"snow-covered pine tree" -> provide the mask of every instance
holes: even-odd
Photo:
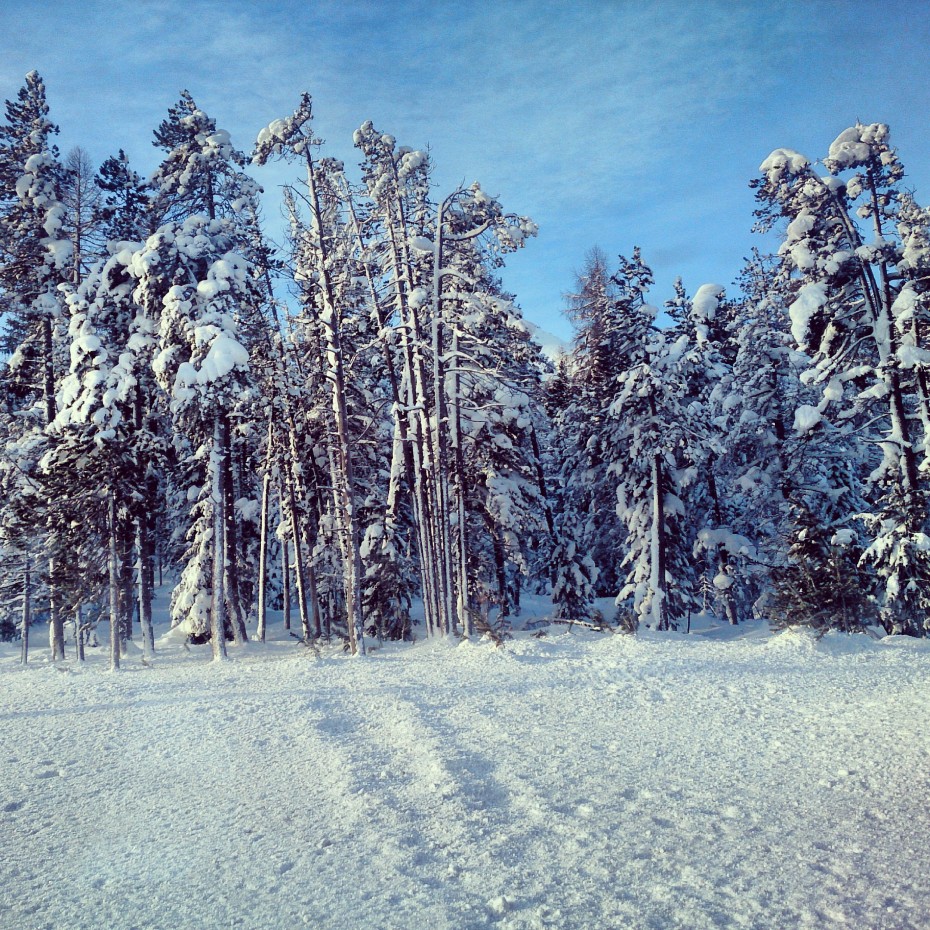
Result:
[[[331,386],[332,426],[328,431],[334,514],[341,553],[349,643],[351,652],[365,654],[363,607],[361,593],[362,569],[352,446],[350,440],[345,364],[342,346],[343,313],[348,309],[338,298],[334,272],[338,266],[338,247],[333,243],[339,233],[345,239],[346,231],[340,224],[340,197],[336,175],[341,168],[320,161],[316,154],[321,142],[312,131],[312,103],[309,94],[304,94],[293,116],[272,123],[259,134],[253,159],[256,164],[264,164],[272,155],[301,159],[306,166],[306,205],[310,224],[304,224],[296,210],[292,212],[291,221],[295,247],[295,278],[300,283],[305,307],[313,307],[315,319],[324,342],[325,381]]]
[[[61,201],[63,173],[52,138],[58,131],[49,119],[44,80],[34,71],[29,73],[15,101],[6,101],[4,125],[0,125],[0,316],[4,321],[3,348],[10,355],[4,373],[4,392],[12,408],[18,411],[16,444],[31,445],[35,436],[56,417],[56,329],[63,313],[59,285],[68,279],[71,265],[71,243],[61,232],[65,208]],[[55,562],[49,562],[50,642],[53,661],[64,657],[64,637],[60,607],[54,583]],[[26,452],[22,459],[36,465],[38,457]]]
[[[580,534],[576,540],[582,551],[592,558],[597,568],[596,592],[597,596],[614,596],[619,589],[626,531],[616,512],[616,497],[613,482],[606,476],[612,453],[602,445],[608,410],[619,374],[641,357],[641,346],[637,339],[630,341],[624,327],[642,324],[635,314],[629,319],[624,319],[625,308],[618,301],[618,289],[610,274],[605,254],[596,247],[587,254],[583,268],[577,276],[573,294],[568,295],[568,314],[576,328],[575,346],[562,377],[568,381],[568,402],[553,412],[561,463],[561,509],[579,519]],[[639,283],[645,289],[652,282],[650,276]],[[570,526],[576,518],[569,517]]]
[[[404,451],[404,472],[410,499],[420,572],[420,586],[428,633],[447,631],[453,621],[451,586],[452,556],[442,538],[441,527],[446,515],[439,511],[436,496],[435,439],[431,414],[436,395],[429,377],[429,345],[425,323],[433,254],[432,240],[423,235],[432,209],[429,200],[429,160],[425,153],[397,145],[392,135],[379,133],[368,120],[354,134],[355,145],[363,152],[363,177],[370,199],[369,217],[383,243],[380,273],[387,285],[387,298],[380,303],[381,338],[399,346],[398,376],[391,383],[394,416]]]
[[[821,634],[833,628],[846,632],[861,632],[878,619],[874,577],[863,559],[862,524],[854,516],[863,505],[857,494],[861,476],[856,474],[856,458],[850,456],[848,444],[830,442],[827,424],[821,421],[804,434],[808,449],[792,459],[808,477],[807,483],[798,477],[794,479],[784,531],[787,543],[786,558],[771,572],[771,590],[764,599],[765,611],[775,629],[797,626],[811,627]]]
[[[694,555],[705,562],[704,569],[716,592],[715,600],[728,621],[735,626],[740,615],[741,559],[752,549],[748,540],[734,532],[735,512],[723,466],[729,436],[724,408],[735,350],[731,330],[733,311],[720,284],[703,284],[689,300],[680,279],[676,284],[676,298],[666,306],[676,324],[667,334],[680,353],[678,367],[686,391],[680,402],[691,428],[679,453],[679,480],[685,512],[680,527],[685,540],[694,540]]]
[[[549,551],[551,542],[540,478],[539,446],[534,441],[536,425],[541,419],[540,351],[531,340],[511,297],[501,292],[498,283],[474,270],[477,287],[449,283],[447,293],[451,305],[445,309],[449,330],[447,388],[450,428],[450,491],[458,513],[451,526],[457,570],[456,593],[468,615],[481,598],[496,606],[502,619],[519,610],[519,593],[529,576],[530,560],[535,550]]]
[[[685,513],[681,498],[681,453],[694,442],[684,401],[688,396],[687,371],[681,362],[687,339],[674,339],[653,326],[658,310],[645,301],[652,275],[636,249],[631,260],[621,258],[620,271],[612,278],[618,290],[611,316],[610,340],[623,349],[620,358],[627,360],[627,367],[618,374],[601,441],[610,456],[607,473],[615,479],[617,511],[627,530],[624,566],[629,566],[625,583],[617,595],[618,621],[622,628],[634,629],[643,621],[660,630],[675,629],[695,598],[695,581],[689,552],[678,528]]]
[[[164,461],[164,448],[155,407],[155,387],[150,363],[156,344],[154,324],[134,298],[135,280],[129,271],[136,255],[130,242],[110,242],[113,253],[69,298],[71,373],[62,381],[59,412],[49,431],[51,447],[43,462],[47,476],[73,489],[62,497],[98,519],[86,521],[88,551],[94,550],[94,536],[105,525],[107,538],[95,540],[98,552],[119,553],[119,564],[111,568],[110,581],[118,590],[111,592],[110,603],[119,609],[111,618],[111,630],[131,631],[132,599],[131,556],[134,548],[138,555],[138,602],[145,659],[151,658],[154,648],[151,618],[152,584],[152,550],[149,518],[157,508],[158,468]],[[92,579],[88,579],[82,590],[93,590]],[[118,654],[113,653],[112,664],[118,668]]]
[[[232,419],[241,412],[248,417],[255,397],[248,350],[239,337],[243,308],[261,302],[261,293],[242,252],[247,238],[245,211],[258,187],[239,170],[246,159],[232,147],[230,140],[185,92],[155,133],[156,144],[168,150],[166,159],[156,172],[155,213],[168,218],[133,257],[132,272],[138,282],[134,296],[158,327],[158,352],[152,365],[158,382],[170,399],[170,409],[176,428],[185,438],[195,461],[202,463],[205,479],[199,491],[188,494],[193,507],[188,565],[171,603],[174,623],[187,621],[190,634],[205,635],[205,602],[209,599],[209,627],[215,659],[225,656],[226,616],[236,642],[245,641],[244,606],[239,595],[238,542],[241,524],[236,508]],[[209,578],[203,564],[205,549],[211,553]]]
[[[930,624],[925,592],[930,584],[930,549],[927,545],[927,478],[919,469],[919,455],[926,441],[922,411],[927,409],[926,387],[920,372],[926,350],[923,333],[908,326],[911,284],[898,270],[906,254],[897,226],[903,202],[899,186],[904,168],[889,141],[888,126],[855,124],[835,138],[823,163],[829,174],[821,178],[807,158],[789,149],[777,149],[760,165],[761,177],[754,182],[760,204],[760,225],[766,229],[782,218],[789,221],[781,250],[781,275],[798,289],[789,309],[794,340],[811,355],[812,363],[804,378],[823,390],[819,403],[808,410],[808,422],[824,416],[848,430],[858,429],[865,449],[881,448],[882,454],[869,477],[867,523],[873,541],[864,554],[884,583],[883,616],[888,631],[924,634]]]

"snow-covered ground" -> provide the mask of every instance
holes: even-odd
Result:
[[[550,627],[542,639],[525,632],[499,650],[488,643],[425,642],[380,648],[365,659],[312,651],[283,637],[235,651],[227,664],[210,664],[208,647],[185,648],[173,634],[161,635],[156,665],[145,669],[134,653],[119,674],[108,674],[102,647],[78,670],[72,660],[56,670],[37,652],[27,670],[19,668],[13,644],[0,650],[0,927],[9,930],[286,928],[466,930],[470,928],[688,928],[887,928],[930,928],[930,644],[902,638],[771,636],[757,623],[737,631],[705,624],[692,634],[620,636]]]

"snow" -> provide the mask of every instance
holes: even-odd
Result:
[[[485,642],[426,641],[377,649],[365,660],[306,649],[279,632],[275,640],[235,650],[229,663],[210,663],[208,645],[184,649],[178,631],[159,636],[155,666],[145,668],[133,646],[120,674],[106,674],[105,646],[92,650],[85,669],[70,660],[56,669],[37,658],[23,671],[12,644],[0,644],[0,799],[5,867],[0,926],[23,930],[169,927],[178,929],[315,927],[319,930],[601,928],[914,928],[930,926],[930,818],[925,801],[930,784],[930,643],[899,637],[770,635],[761,621],[736,627],[705,619],[688,635],[650,632],[632,638],[550,626],[541,640],[522,633],[500,650]]]
[[[827,291],[826,284],[822,282],[813,282],[804,285],[799,289],[797,298],[793,301],[789,308],[792,335],[798,345],[803,348],[806,343],[811,318],[823,307],[827,299]]]
[[[412,248],[419,252],[426,253],[433,253],[435,250],[435,245],[433,241],[423,236],[416,235],[411,237],[409,241]]]
[[[202,385],[209,384],[223,379],[236,368],[247,369],[249,365],[249,355],[247,349],[240,344],[233,336],[225,332],[220,332],[214,338],[197,374],[197,382]]]
[[[698,532],[698,537],[695,547],[695,551],[708,551],[721,546],[729,553],[736,555],[747,555],[754,558],[756,554],[756,549],[747,537],[733,532],[725,527],[719,528],[704,528]]]
[[[725,289],[720,284],[708,283],[700,286],[695,293],[692,304],[694,318],[706,322],[713,321],[721,299],[725,293]]]
[[[825,163],[831,171],[836,171],[858,167],[868,163],[873,145],[882,145],[888,137],[888,125],[876,123],[869,125],[858,124],[843,131],[832,143]]]
[[[569,343],[558,336],[545,330],[531,321],[524,319],[521,321],[528,331],[532,340],[541,348],[544,356],[550,361],[555,363],[572,350]]]
[[[785,148],[780,148],[773,151],[761,164],[759,170],[767,176],[769,182],[773,184],[778,183],[784,175],[796,175],[805,172],[810,164],[809,160],[804,156],[793,150]]]
[[[822,420],[822,413],[818,408],[810,405],[801,405],[795,410],[794,425],[794,430],[799,434],[805,434],[815,427]]]

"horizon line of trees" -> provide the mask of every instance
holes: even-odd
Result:
[[[613,271],[601,251],[591,251],[567,304],[578,333],[574,351],[553,365],[542,356],[497,275],[505,257],[537,233],[530,218],[509,213],[477,183],[437,196],[429,157],[364,123],[353,137],[362,168],[357,180],[321,150],[309,95],[262,130],[247,157],[185,91],[153,134],[164,159],[149,180],[134,172],[122,150],[95,170],[82,149],[59,157],[42,79],[32,71],[0,126],[0,318],[2,325],[0,496],[0,606],[15,613],[25,663],[33,618],[48,619],[52,660],[64,658],[66,620],[74,625],[77,657],[101,615],[111,621],[110,666],[118,669],[127,639],[139,635],[146,661],[155,651],[151,612],[156,573],[172,578],[171,622],[224,658],[227,640],[264,639],[272,607],[303,642],[340,635],[351,652],[365,653],[366,637],[411,638],[411,603],[421,599],[427,635],[503,635],[527,585],[551,592],[558,619],[675,630],[693,610],[714,609],[735,623],[757,610],[779,623],[859,631],[878,621],[890,632],[924,635],[928,627],[927,439],[930,429],[925,333],[930,275],[930,216],[902,186],[903,169],[883,124],[855,125],[832,143],[821,176],[811,161],[786,148],[771,153],[756,180],[759,228],[785,228],[778,254],[751,256],[732,300],[718,285],[702,285],[691,297],[679,281],[664,324],[647,298],[653,275],[637,249]],[[294,180],[282,190],[287,242],[276,249],[262,227],[258,184],[245,170],[276,159],[294,166]],[[615,596],[617,616],[598,620],[592,601]]]

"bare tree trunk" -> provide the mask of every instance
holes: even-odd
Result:
[[[427,634],[432,635],[440,626],[441,596],[434,531],[435,508],[430,498],[428,472],[432,466],[428,420],[429,399],[425,387],[425,372],[421,357],[422,333],[416,309],[409,304],[408,295],[412,290],[408,256],[401,254],[401,243],[406,243],[406,228],[402,206],[398,202],[396,219],[391,210],[387,210],[384,216],[389,245],[396,307],[401,322],[400,331],[406,393],[406,415],[409,419],[408,431],[413,462],[413,482],[410,488],[417,520],[417,536],[420,559],[421,579]]]
[[[50,425],[57,417],[55,390],[53,332],[51,316],[46,315],[42,320],[43,358],[43,388],[46,425]],[[51,657],[53,662],[65,659],[63,622],[61,617],[56,588],[56,570],[54,558],[49,558],[48,574],[50,609],[50,627],[49,632]]]
[[[133,530],[130,518],[126,515],[122,515],[119,520],[120,567],[119,574],[120,589],[119,593],[121,640],[121,651],[123,656],[127,656],[127,646],[133,635],[133,617],[135,604],[133,574]]]
[[[223,434],[223,446],[225,453],[222,463],[222,472],[221,476],[225,525],[223,563],[225,600],[234,642],[238,647],[246,643],[247,633],[241,607],[236,561],[238,528],[235,514],[231,435],[228,414],[220,414],[221,429]]]
[[[308,563],[305,564],[301,530],[298,525],[298,515],[293,486],[288,482],[288,507],[291,536],[294,546],[294,572],[298,596],[298,607],[304,639],[309,641],[312,637],[310,616],[312,611],[316,637],[321,635],[320,610],[315,578],[315,573],[312,563],[312,552],[308,552]]]
[[[74,625],[75,623],[75,642],[76,658],[79,663],[85,662],[84,637],[84,633],[82,627],[82,609],[79,602],[75,608]]]
[[[109,599],[110,621],[110,671],[118,671],[120,667],[121,647],[120,589],[119,578],[119,564],[118,523],[115,491],[111,488],[108,499],[109,567]]]
[[[225,641],[226,609],[224,586],[226,545],[225,540],[226,519],[225,510],[225,495],[223,485],[223,461],[228,452],[224,445],[224,432],[222,424],[222,414],[216,413],[214,419],[213,448],[211,458],[211,498],[213,510],[213,553],[211,619],[211,644],[214,662],[224,660],[227,656]]]
[[[664,488],[662,455],[658,454],[653,456],[652,469],[653,499],[653,514],[651,540],[651,568],[652,614],[654,627],[659,630],[669,630],[669,618],[666,571],[667,548],[665,534],[664,507]]]
[[[53,662],[65,659],[64,628],[59,601],[59,595],[57,589],[57,570],[55,560],[49,559],[49,607],[50,613],[49,636],[51,656]]]
[[[474,634],[472,617],[470,611],[470,597],[467,564],[468,540],[467,532],[466,491],[463,435],[461,419],[461,377],[459,373],[459,339],[457,329],[452,336],[452,354],[455,371],[453,378],[451,422],[451,439],[454,457],[455,479],[455,496],[457,556],[456,572],[457,614],[465,635],[470,636]]]
[[[433,322],[432,343],[433,365],[433,415],[432,419],[433,441],[433,477],[437,542],[439,547],[439,568],[442,574],[442,631],[447,634],[457,632],[456,613],[454,599],[453,562],[451,547],[449,472],[447,456],[449,425],[448,421],[445,349],[445,329],[443,313],[442,287],[443,275],[442,261],[445,201],[437,211],[433,260]]]
[[[290,544],[286,535],[282,542],[282,587],[283,613],[284,629],[288,631],[291,629],[291,600],[290,579],[289,548]]]
[[[265,642],[266,630],[267,606],[266,601],[268,534],[271,478],[267,462],[264,477],[263,475],[260,523],[259,565],[257,601],[257,622],[256,637],[259,642]]]
[[[319,273],[324,304],[324,311],[321,318],[327,346],[327,360],[336,438],[335,451],[336,466],[333,476],[333,494],[343,558],[344,586],[350,648],[353,653],[365,654],[364,631],[361,598],[361,564],[358,527],[354,511],[353,488],[353,466],[349,437],[344,366],[340,329],[340,312],[337,306],[331,282],[327,250],[324,235],[324,223],[316,182],[316,175],[309,147],[306,152],[307,166],[307,182],[314,227],[318,237]]]
[[[142,513],[137,517],[138,563],[138,599],[140,623],[143,645],[143,660],[151,660],[154,655],[154,636],[152,620],[152,589],[151,585],[152,575],[150,571],[151,557],[151,539],[149,531],[147,514]]]
[[[31,561],[27,556],[24,563],[23,578],[23,602],[21,622],[21,664],[26,665],[28,662],[30,626],[32,621]]]

